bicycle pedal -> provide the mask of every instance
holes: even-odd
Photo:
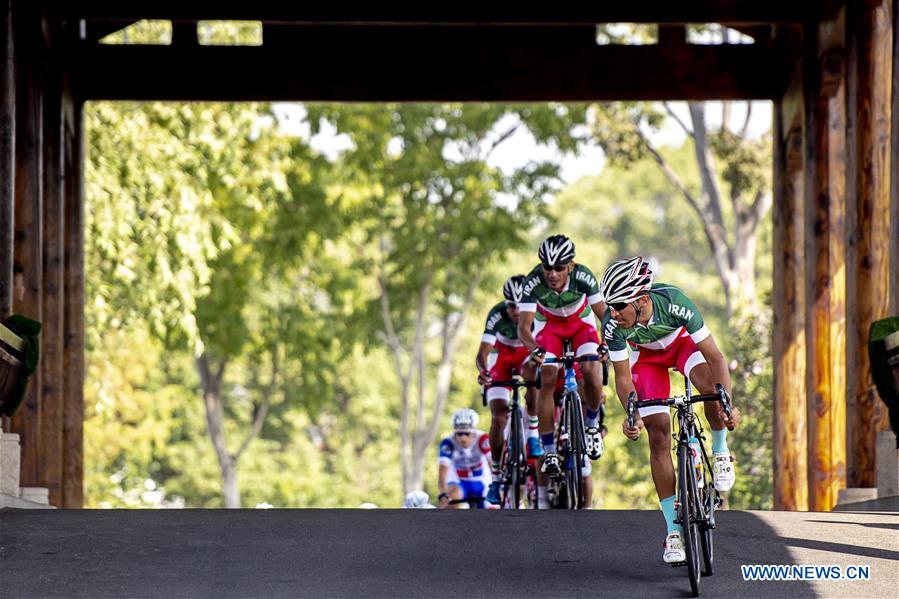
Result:
[[[687,561],[683,561],[681,562],[669,563],[668,565],[672,567],[682,567],[687,565]]]

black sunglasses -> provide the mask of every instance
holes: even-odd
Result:
[[[471,436],[474,433],[470,432],[462,432],[458,431],[454,433],[456,436],[465,437]]]
[[[614,310],[617,312],[621,312],[627,308],[630,304],[626,302],[617,302],[615,303],[610,303],[609,306]]]
[[[542,268],[546,271],[550,271],[563,272],[569,267],[567,263],[563,265],[557,265],[553,266],[546,264],[542,264]]]

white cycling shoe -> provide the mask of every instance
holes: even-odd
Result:
[[[685,551],[681,533],[677,531],[672,531],[667,536],[664,545],[663,559],[666,564],[678,564],[686,561]]]
[[[586,451],[589,458],[594,461],[599,459],[603,453],[604,445],[601,430],[597,427],[588,427],[585,431],[586,447]]]
[[[729,452],[723,452],[719,453],[715,453],[713,458],[712,471],[714,486],[720,492],[727,492],[733,487],[735,480],[735,475],[734,460]]]

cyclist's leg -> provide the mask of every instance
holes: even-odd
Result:
[[[537,409],[539,434],[546,452],[554,451],[553,433],[554,429],[553,410],[554,406],[553,393],[559,371],[557,363],[541,366],[542,385],[538,394]],[[559,323],[548,321],[541,331],[535,337],[538,345],[546,350],[545,358],[555,358],[561,355],[563,347],[562,339],[558,334],[565,331]]]
[[[649,436],[651,472],[668,531],[672,532],[680,528],[674,524],[675,473],[671,455],[671,421],[669,408],[662,406],[655,406],[638,410]],[[654,399],[668,397],[670,392],[667,358],[664,352],[655,352],[643,349],[632,358],[632,376],[639,399]]]
[[[511,395],[511,389],[507,387],[492,387],[487,390],[486,396],[492,417],[489,435],[492,462],[491,467],[494,481],[498,479],[499,471],[508,419],[508,406]],[[490,378],[496,381],[507,380],[511,378],[513,369],[517,366],[518,351],[510,350],[501,350],[495,364],[490,371]]]
[[[719,402],[703,402],[703,410],[710,427],[710,432],[712,439],[712,474],[715,486],[720,491],[725,492],[731,489],[735,481],[735,470],[733,460],[727,442],[727,429],[725,423],[725,416],[723,408]],[[694,387],[700,394],[713,394],[715,390],[713,377],[709,366],[688,335],[678,341],[683,346],[678,353],[678,370],[688,376]]]
[[[464,499],[476,497],[485,497],[485,479],[481,478],[477,478],[475,479],[466,479],[461,481],[463,492],[464,490]],[[485,506],[485,503],[483,500],[471,506],[482,510]]]
[[[580,362],[580,369],[583,374],[585,391],[583,397],[588,409],[586,422],[586,426],[597,426],[599,407],[604,400],[602,387],[601,366],[599,361]],[[594,318],[592,314],[577,321],[577,326],[571,338],[572,344],[578,357],[588,355],[598,355],[599,345],[599,339]]]

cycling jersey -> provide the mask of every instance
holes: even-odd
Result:
[[[456,440],[454,434],[444,438],[439,445],[438,464],[450,467],[450,473],[454,473],[460,480],[482,478],[485,474],[489,480],[490,474],[490,450],[489,437],[483,430],[473,430],[476,441],[467,448],[462,447]]]
[[[597,281],[591,270],[580,264],[575,265],[562,292],[553,291],[544,277],[542,265],[538,265],[527,275],[523,290],[523,298],[519,308],[523,312],[538,312],[550,319],[560,319],[583,318],[591,313],[590,306],[603,300]]]
[[[482,338],[482,342],[492,345],[501,344],[512,347],[518,347],[522,346],[517,334],[518,324],[508,314],[506,302],[502,301],[495,305],[490,311],[487,317],[484,332]]]
[[[652,302],[653,314],[647,324],[636,324],[633,328],[624,329],[611,317],[611,310],[607,311],[602,320],[603,337],[608,346],[611,360],[616,361],[628,360],[628,345],[633,350],[645,349],[658,351],[663,350],[674,344],[685,330],[696,344],[708,337],[710,333],[694,303],[677,287],[662,283],[653,284],[648,296]]]

